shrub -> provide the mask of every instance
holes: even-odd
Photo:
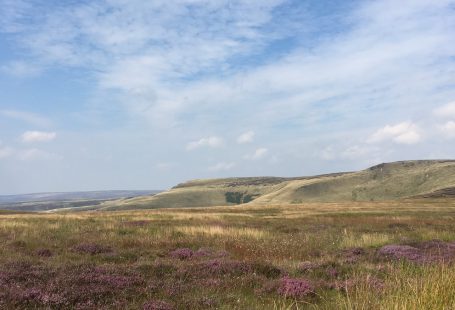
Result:
[[[191,258],[194,254],[193,250],[192,250],[188,248],[179,248],[174,250],[170,253],[170,257],[182,260],[186,260]]]
[[[304,279],[300,279],[284,277],[281,281],[280,285],[278,288],[278,293],[285,297],[297,298],[296,299],[308,296],[314,294],[314,288],[312,284],[308,280]]]

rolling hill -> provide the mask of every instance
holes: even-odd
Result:
[[[19,211],[43,211],[59,209],[92,207],[96,206],[106,201],[122,198],[130,198],[147,195],[149,197],[161,191],[145,190],[112,190],[110,191],[96,191],[74,192],[36,193],[32,194],[12,195],[4,195],[0,196],[0,209],[4,210]]]
[[[114,210],[137,209],[199,207],[235,205],[242,204],[290,204],[310,202],[380,201],[410,198],[424,198],[455,197],[455,160],[420,160],[418,161],[404,161],[380,164],[367,169],[356,172],[349,172],[294,178],[266,177],[234,178],[189,181],[178,185],[169,190],[153,196],[146,196],[105,202],[93,208],[101,210]]]

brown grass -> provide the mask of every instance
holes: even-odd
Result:
[[[165,304],[177,309],[452,309],[455,305],[455,269],[451,262],[424,264],[407,261],[396,261],[377,256],[377,249],[386,244],[417,244],[434,238],[453,243],[455,239],[455,201],[450,200],[392,202],[316,203],[297,205],[216,207],[212,208],[146,210],[139,211],[21,214],[0,214],[0,308],[91,308],[136,309],[144,305]],[[290,283],[311,283],[316,292],[295,298],[280,295],[279,285],[284,277],[290,278]],[[176,250],[189,254],[182,260],[171,255]],[[298,267],[304,262],[308,262],[305,269]],[[363,248],[357,252],[351,248]]]

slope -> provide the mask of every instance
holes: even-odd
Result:
[[[96,209],[105,210],[163,208],[169,207],[174,208],[235,205],[244,203],[255,204],[286,204],[310,202],[380,201],[417,197],[421,198],[430,197],[434,198],[439,196],[450,197],[455,190],[455,160],[421,160],[419,161],[404,161],[382,164],[357,172],[339,173],[307,177],[287,178],[270,177],[234,178],[207,180],[195,180],[180,184],[170,190],[151,197],[146,196],[105,202]]]

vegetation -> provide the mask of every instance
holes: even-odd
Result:
[[[241,204],[250,202],[254,200],[254,197],[251,195],[246,193],[238,192],[225,192],[226,202],[231,203],[237,204]]]
[[[39,193],[35,194],[13,195],[0,196],[0,209],[5,210],[28,211],[43,211],[61,209],[66,209],[70,208],[74,209],[86,207],[95,207],[106,201],[123,198],[131,198],[139,196],[152,195],[161,192],[155,190],[143,191],[114,190],[112,191],[100,191],[78,192]]]
[[[263,177],[251,178],[237,178],[206,180],[195,180],[180,184],[169,191],[158,194],[152,197],[141,197],[105,202],[91,209],[114,210],[165,208],[172,208],[218,206],[248,203],[262,205],[314,202],[383,201],[407,198],[426,197],[434,198],[455,196],[455,161],[427,160],[425,161],[405,161],[378,165],[362,171],[346,173],[340,173],[308,177],[290,178]]]
[[[222,207],[105,212],[0,214],[0,308],[106,309],[455,309],[455,225],[455,201],[448,198],[384,202],[313,203],[263,206],[250,204]]]

